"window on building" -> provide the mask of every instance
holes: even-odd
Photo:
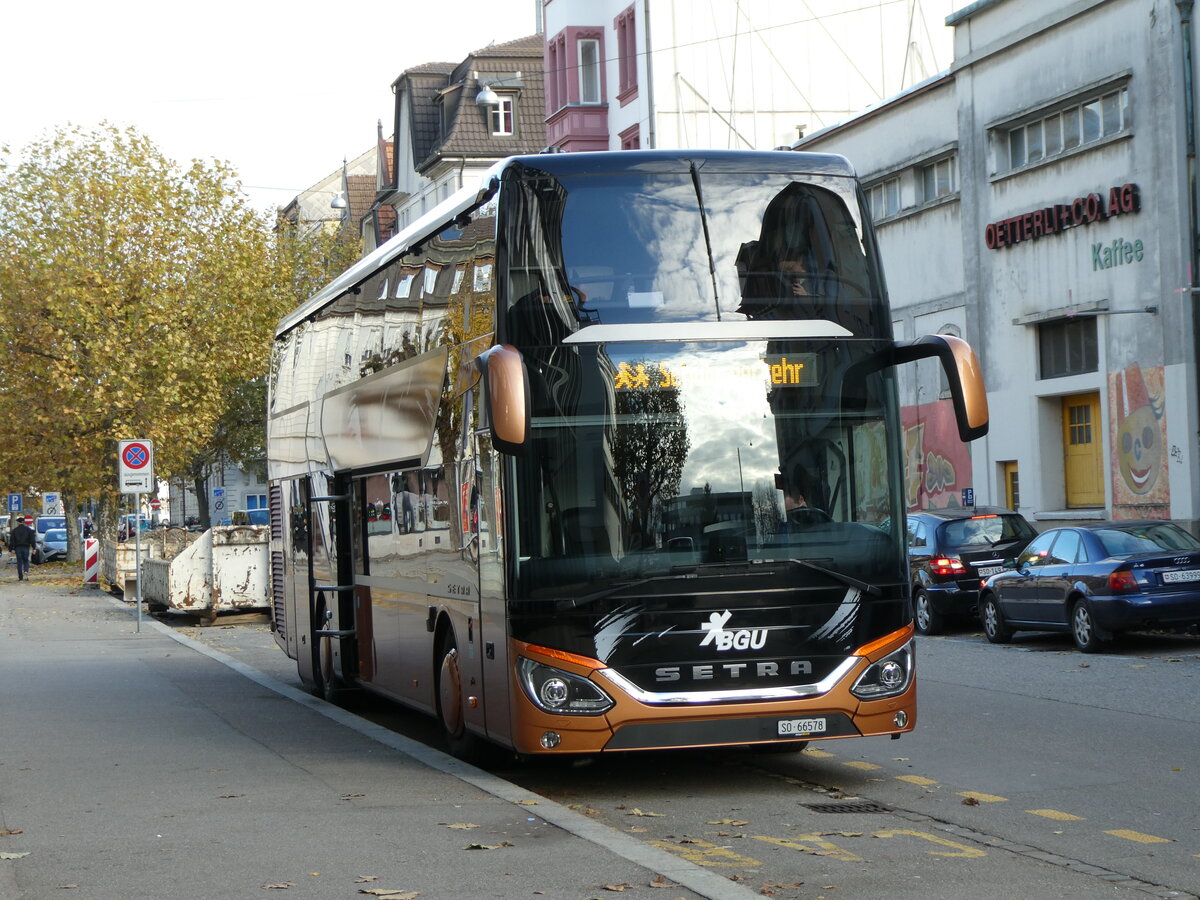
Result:
[[[868,197],[873,219],[878,220],[900,212],[900,177],[892,177],[869,187]]]
[[[1008,129],[1006,136],[1009,169],[1013,169],[1055,157],[1063,153],[1129,130],[1132,125],[1128,88],[1122,88],[1082,99],[1060,108],[1050,114]]]
[[[922,202],[930,202],[954,193],[957,189],[955,157],[947,157],[933,163],[919,167],[919,173],[922,195]]]
[[[640,148],[640,126],[636,124],[625,130],[619,133],[620,150],[635,150]]]
[[[1084,316],[1043,323],[1038,326],[1038,338],[1040,365],[1040,378],[1047,379],[1098,371],[1098,347],[1096,317]]]
[[[614,28],[617,36],[618,52],[618,66],[619,78],[618,99],[623,106],[637,95],[637,51],[635,25],[635,8],[631,5],[614,19]]]
[[[598,39],[592,38],[580,38],[577,43],[580,87],[580,103],[585,104],[599,104],[601,100],[600,43]]]
[[[492,136],[511,136],[514,132],[514,99],[512,95],[499,94],[497,103],[489,107],[489,118]]]

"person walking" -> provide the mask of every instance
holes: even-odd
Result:
[[[31,520],[27,518],[21,521],[12,529],[9,539],[10,546],[16,558],[18,579],[23,581],[29,570],[31,553],[36,545],[36,533],[28,524]]]

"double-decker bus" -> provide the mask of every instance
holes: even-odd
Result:
[[[939,335],[897,344],[867,207],[851,166],[841,157],[793,152],[637,151],[526,156],[506,159],[356,264],[279,323],[271,371],[268,438],[275,638],[313,690],[332,698],[349,689],[375,692],[439,717],[451,751],[466,755],[488,741],[525,755],[750,744],[792,750],[813,739],[902,734],[916,725],[915,656],[904,535],[903,444],[895,380],[898,366],[926,357],[943,362],[963,440],[986,433],[988,408],[976,358],[964,341]]]

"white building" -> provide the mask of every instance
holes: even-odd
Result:
[[[805,137],[796,149],[843,153],[853,161],[866,184],[889,282],[898,339],[947,329],[968,338],[980,354],[989,388],[992,432],[964,453],[938,431],[940,385],[931,366],[905,388],[910,456],[910,504],[940,506],[959,502],[961,488],[974,488],[976,502],[1015,506],[1040,525],[1083,518],[1170,518],[1194,530],[1200,519],[1198,499],[1198,340],[1196,322],[1195,64],[1188,56],[1195,29],[1188,0],[979,0],[947,18],[956,35],[950,70],[838,125]]]
[[[789,145],[802,134],[828,126],[945,68],[951,56],[951,32],[943,23],[955,0],[902,0],[872,3],[859,0],[631,0],[545,0],[546,142],[565,151],[672,148],[763,149]]]

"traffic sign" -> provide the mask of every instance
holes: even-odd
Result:
[[[153,466],[153,446],[150,440],[128,440],[119,442],[118,461],[120,488],[121,493],[144,493],[152,491],[154,483]]]
[[[13,513],[22,511],[22,494],[10,493],[8,496],[8,512]]]

